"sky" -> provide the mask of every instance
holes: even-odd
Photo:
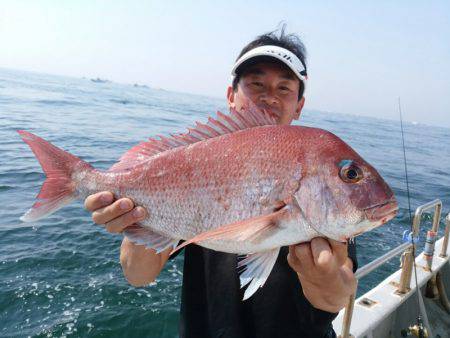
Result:
[[[397,99],[401,97],[404,120],[450,127],[450,1],[263,1],[148,1],[52,0],[0,0],[0,67],[79,77],[99,77],[122,83],[139,83],[170,90],[225,98],[226,89],[231,80],[230,71],[235,59],[243,47],[258,35],[276,29],[282,21],[287,24],[287,32],[296,33],[301,37],[308,51],[308,81],[305,108],[393,119],[398,119]]]

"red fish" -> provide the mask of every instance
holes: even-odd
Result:
[[[186,240],[180,247],[193,243],[218,251],[248,255],[238,265],[247,267],[241,275],[241,286],[249,285],[246,290],[244,300],[264,284],[277,258],[280,247],[307,241],[320,236],[342,241],[387,222],[396,215],[397,205],[392,191],[379,174],[348,145],[332,133],[316,128],[276,125],[275,118],[255,109],[249,109],[245,112],[232,111],[230,115],[218,114],[217,119],[209,118],[207,124],[198,124],[186,134],[174,135],[169,138],[151,139],[132,148],[110,170],[103,172],[94,169],[91,165],[26,131],[19,131],[24,141],[29,145],[39,161],[47,177],[34,205],[21,219],[25,221],[35,221],[48,215],[74,200],[104,190],[112,191],[117,198],[127,197],[150,211],[147,218],[134,227],[125,229],[124,235],[159,252],[169,247],[175,247],[180,240]]]

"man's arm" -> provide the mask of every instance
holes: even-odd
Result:
[[[348,258],[347,245],[348,244],[322,238],[315,238],[308,243],[303,243],[289,247],[288,263],[297,273],[299,279],[302,286],[303,292],[308,301],[317,309],[333,313],[340,311],[346,304],[350,295],[356,291],[356,279],[353,273],[353,264],[350,258]]]
[[[92,218],[95,223],[104,225],[107,231],[113,233],[120,233],[127,227],[145,218],[146,210],[141,207],[134,207],[133,201],[127,198],[124,198],[114,201],[113,193],[104,191],[88,196],[85,201],[85,208],[92,212]],[[135,286],[142,286],[154,281],[161,271],[165,264],[169,256],[171,249],[168,249],[157,255],[155,250],[145,248],[143,245],[137,245],[125,238],[122,242],[120,254],[120,260],[124,274],[129,283]]]

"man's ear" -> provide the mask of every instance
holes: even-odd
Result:
[[[294,117],[295,120],[299,119],[300,115],[304,105],[305,101],[305,97],[303,96],[298,103],[296,109]]]
[[[235,94],[234,90],[232,86],[228,86],[227,91],[227,96],[228,104],[229,108],[235,108],[235,104],[234,100],[235,98]]]

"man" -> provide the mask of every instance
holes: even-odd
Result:
[[[344,307],[349,296],[355,291],[356,283],[353,273],[356,269],[355,244],[348,245],[323,238],[316,238],[309,242],[282,249],[272,271],[263,288],[259,289],[249,300],[242,301],[243,292],[240,288],[236,265],[237,255],[213,251],[192,244],[185,248],[180,331],[180,337],[334,337],[331,323],[338,311]],[[258,37],[242,50],[232,71],[234,78],[227,94],[229,107],[241,110],[248,98],[261,108],[269,110],[277,116],[279,124],[289,124],[299,117],[305,101],[304,92],[306,79],[305,48],[296,35],[286,35],[282,29],[279,35],[273,32]],[[145,218],[147,211],[140,206],[134,207],[133,201],[125,198],[115,201],[111,192],[102,192],[88,197],[85,202],[86,208],[93,212],[93,222],[104,224],[108,231],[114,233],[121,232],[127,227]],[[148,284],[157,277],[169,257],[170,248],[158,255],[154,251],[132,243],[125,238],[122,243],[120,258],[125,276],[132,285],[139,286]]]

